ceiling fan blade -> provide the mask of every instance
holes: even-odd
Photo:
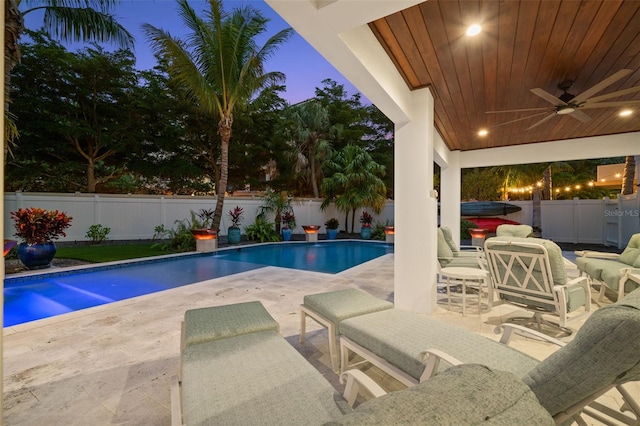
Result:
[[[586,100],[586,102],[591,103],[597,103],[608,99],[617,97],[633,93],[640,92],[640,86],[636,86],[630,88],[610,93],[596,97],[591,98]]]
[[[592,103],[588,103],[580,107],[580,109],[593,109],[597,108],[620,107],[628,107],[633,106],[640,105],[640,100],[632,100],[628,101],[618,101],[608,102]]]
[[[601,91],[610,85],[621,79],[634,71],[630,69],[622,69],[583,92],[575,97],[571,102],[579,103],[584,101],[588,99],[593,95]]]
[[[492,111],[487,111],[485,112],[486,114],[501,113],[524,112],[531,111],[537,111],[548,110],[551,108],[547,107],[538,107],[540,108],[536,108],[516,109],[512,110]]]
[[[491,127],[491,129],[495,128],[509,124],[520,121],[528,119],[539,116],[547,113],[543,112],[541,113],[540,113],[532,115],[525,117],[523,117],[505,122]]]
[[[591,119],[588,115],[581,111],[577,110],[568,115],[582,122],[589,122]]]
[[[543,123],[557,115],[555,112],[551,114],[542,119],[526,129],[527,130],[529,130]]]
[[[554,105],[567,105],[565,102],[546,91],[540,88],[533,88],[535,89],[530,89],[531,92],[544,99]]]

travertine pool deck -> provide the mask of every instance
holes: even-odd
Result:
[[[378,297],[393,301],[393,255],[389,254],[336,275],[270,267],[190,285],[4,329],[4,425],[170,425],[170,379],[177,373],[181,322],[185,311],[193,308],[255,300],[260,300],[281,327],[281,334],[341,391],[341,385],[330,369],[326,331],[309,320],[307,340],[304,345],[299,345],[299,307],[304,295],[350,287],[362,289]],[[508,316],[523,313],[514,307],[499,306],[479,316],[474,306],[469,306],[466,318],[457,309],[448,310],[445,302],[439,304],[435,316],[498,340],[493,328]],[[553,352],[555,347],[516,336],[513,346],[540,359]],[[619,402],[610,397],[610,405],[616,406]]]

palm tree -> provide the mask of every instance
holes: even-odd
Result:
[[[9,111],[10,99],[10,75],[15,66],[20,63],[20,55],[19,40],[25,29],[24,24],[24,16],[37,10],[44,10],[44,29],[50,34],[64,42],[94,41],[101,42],[114,42],[121,48],[133,48],[134,37],[122,26],[115,19],[110,12],[119,1],[115,0],[21,0],[5,0],[5,43],[4,47],[5,59],[4,91],[5,89],[5,113]],[[19,9],[23,3],[29,5],[33,3],[34,7],[23,10]],[[7,116],[7,123],[11,126],[14,122],[11,117]],[[6,140],[5,147],[5,152],[8,147]]]
[[[228,158],[234,111],[236,107],[244,105],[260,90],[270,85],[284,81],[284,75],[279,72],[264,72],[264,63],[292,33],[291,29],[282,30],[268,39],[262,47],[258,47],[255,39],[266,31],[267,20],[255,9],[248,6],[236,9],[230,14],[224,13],[221,1],[209,0],[210,9],[204,19],[197,16],[186,0],[178,0],[179,12],[184,23],[191,31],[185,42],[172,38],[169,33],[147,24],[143,27],[154,51],[169,63],[169,75],[182,86],[188,97],[194,101],[203,112],[217,122],[217,131],[221,138],[220,169],[220,178],[216,188],[217,200],[212,228],[219,228],[228,178]]]
[[[328,161],[327,168],[334,172],[332,176],[323,180],[322,187],[327,196],[320,208],[325,210],[333,200],[338,211],[345,212],[345,232],[348,232],[348,220],[349,212],[352,212],[351,231],[353,233],[356,209],[363,207],[371,207],[376,213],[380,213],[384,207],[386,200],[386,187],[382,179],[385,173],[385,168],[375,162],[367,151],[355,145],[346,145],[336,156],[333,160]]]
[[[296,159],[296,172],[303,170],[308,171],[308,181],[310,182],[313,195],[316,199],[320,197],[318,186],[318,182],[321,172],[321,162],[329,156],[332,150],[330,140],[334,134],[339,132],[338,127],[330,125],[328,109],[316,100],[311,100],[293,106],[287,111],[293,125],[289,130],[294,148],[293,154]]]
[[[621,195],[629,195],[634,193],[633,183],[635,174],[635,167],[636,165],[634,156],[626,156],[624,169],[622,182]]]

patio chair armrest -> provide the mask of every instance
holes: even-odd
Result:
[[[436,374],[439,367],[440,361],[443,360],[453,366],[463,364],[463,362],[456,358],[440,350],[436,349],[429,349],[424,351],[419,354],[419,358],[422,362],[426,361],[426,366],[420,378],[420,383]]]
[[[565,346],[566,343],[530,328],[528,328],[518,324],[508,323],[503,323],[502,326],[504,330],[499,342],[508,346],[514,333],[521,335],[525,337],[530,337],[541,340],[547,342],[555,344],[560,347]]]
[[[580,257],[595,258],[615,260],[617,260],[621,254],[606,252],[591,251],[585,250],[583,251],[576,251],[576,254],[580,256]]]
[[[346,383],[343,395],[350,407],[353,407],[361,386],[369,392],[373,397],[377,398],[387,394],[387,392],[361,370],[353,369],[341,373],[339,380],[342,385]]]
[[[483,248],[479,246],[466,245],[462,245],[458,248],[462,251],[475,252],[479,252],[483,254],[484,254],[484,250]]]
[[[571,279],[565,285],[557,286],[559,285],[554,286],[554,290],[559,291],[557,290],[561,290],[564,286],[564,288],[568,288],[578,286],[583,286],[588,285],[588,277],[586,276],[582,276]]]

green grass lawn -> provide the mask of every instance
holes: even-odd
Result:
[[[57,247],[56,258],[60,258],[75,259],[95,263],[115,261],[170,254],[176,252],[169,250],[162,250],[158,247],[153,247],[155,243],[143,243],[139,244],[126,244],[118,245],[114,244],[94,245],[89,245],[65,247]]]

